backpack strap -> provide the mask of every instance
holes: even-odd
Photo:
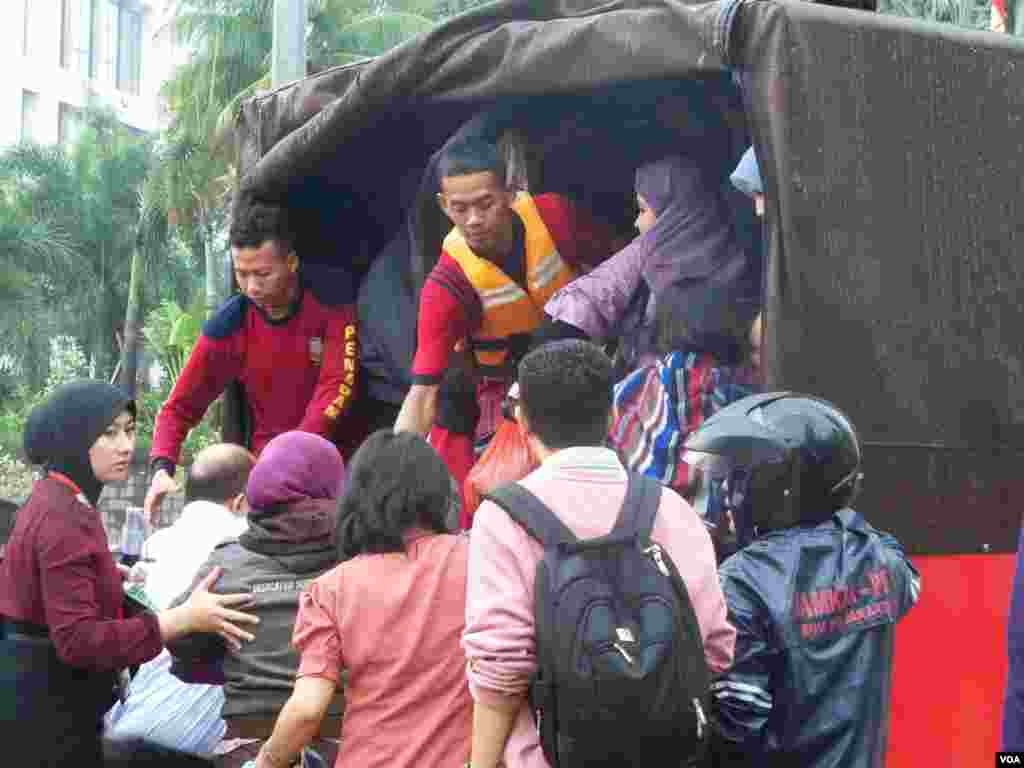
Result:
[[[504,510],[516,522],[547,549],[556,547],[561,542],[571,543],[576,542],[577,538],[552,511],[531,492],[521,485],[513,482],[492,490],[484,494],[483,498],[492,501]]]
[[[626,496],[611,534],[625,536],[637,535],[644,543],[650,539],[656,515],[660,505],[662,486],[657,480],[640,474],[629,472],[628,475]]]

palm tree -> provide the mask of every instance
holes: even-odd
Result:
[[[89,111],[86,128],[78,144],[70,149],[22,144],[0,152],[0,189],[5,190],[1,231],[5,242],[20,242],[19,248],[4,248],[2,257],[11,274],[26,274],[29,279],[20,281],[24,299],[43,309],[38,322],[49,317],[58,332],[72,334],[92,357],[96,376],[109,376],[117,356],[117,337],[125,315],[130,268],[139,213],[138,194],[153,157],[148,141],[131,135],[111,114]],[[14,312],[4,312],[7,325],[22,322]],[[161,270],[154,281],[155,292],[167,282]]]
[[[162,91],[173,117],[156,150],[160,160],[147,186],[147,197],[161,210],[191,248],[196,262],[205,266],[208,312],[217,306],[223,293],[217,273],[218,257],[217,235],[226,223],[226,209],[234,176],[234,147],[230,137],[244,99],[270,87],[269,60],[272,43],[273,0],[180,0],[173,23],[180,42],[192,52],[189,62],[178,69]],[[435,8],[437,0],[309,0],[309,69],[314,72],[327,66],[376,55],[434,24],[425,14]]]
[[[991,11],[990,0],[879,0],[879,12],[938,22],[949,23],[968,28],[989,30]]]
[[[309,9],[310,24],[307,45],[310,72],[316,72],[331,66],[346,64],[376,56],[429,29],[434,25],[438,4],[437,0],[312,0]]]

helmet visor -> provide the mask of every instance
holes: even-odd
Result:
[[[711,530],[725,525],[742,544],[749,540],[753,527],[747,502],[752,490],[751,483],[757,468],[762,475],[767,464],[776,465],[781,471],[784,467],[784,461],[760,462],[756,465],[737,461],[729,456],[703,451],[685,449],[681,458],[688,465],[688,480],[686,497]]]

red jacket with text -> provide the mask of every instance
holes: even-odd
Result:
[[[150,461],[164,459],[177,465],[182,444],[189,430],[200,422],[207,409],[233,379],[241,384],[249,411],[249,448],[257,455],[272,438],[284,432],[297,429],[314,433],[333,441],[347,460],[363,436],[350,412],[357,386],[358,350],[355,307],[351,304],[329,304],[320,291],[305,288],[291,315],[275,321],[243,295],[234,295],[205,323],[200,336],[156,420]]]

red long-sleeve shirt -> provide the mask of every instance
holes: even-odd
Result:
[[[251,449],[258,454],[274,436],[295,429],[315,433],[335,442],[347,454],[353,438],[338,422],[354,398],[358,365],[358,348],[355,307],[350,304],[327,306],[305,289],[295,312],[285,320],[273,321],[242,295],[233,296],[207,323],[173,389],[157,417],[150,458],[165,458],[176,464],[182,444],[189,430],[201,420],[207,409],[233,379],[241,382],[252,417]]]
[[[157,616],[149,612],[130,619],[121,618],[124,597],[122,580],[113,560],[98,511],[77,499],[74,491],[59,480],[48,478],[37,481],[28,502],[20,509],[0,567],[0,615],[49,628],[50,637],[61,660],[74,667],[98,671],[111,671],[142,663],[155,657],[163,648]]]

